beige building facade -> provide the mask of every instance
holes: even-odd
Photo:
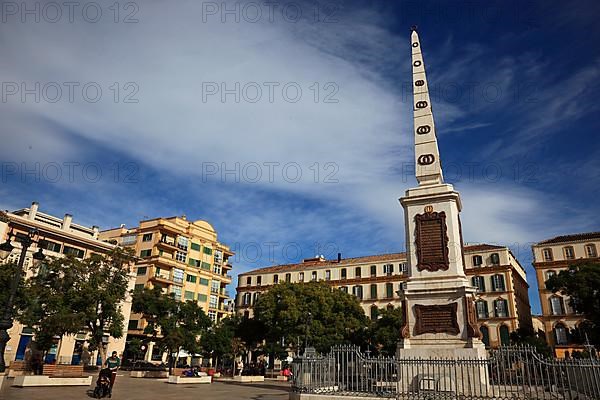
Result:
[[[227,246],[219,242],[214,228],[206,220],[188,221],[184,215],[180,217],[158,218],[141,221],[138,227],[132,228],[121,227],[100,232],[101,239],[133,250],[138,259],[135,266],[136,273],[135,288],[146,288],[161,287],[164,293],[174,294],[180,301],[196,301],[214,323],[233,313],[233,306],[226,287],[232,280],[230,273],[232,268],[229,258],[235,254]],[[140,314],[131,314],[128,325],[128,333],[130,337],[136,336],[144,338],[143,330],[147,324]],[[158,361],[165,356],[150,344],[146,358]]]
[[[39,203],[33,202],[31,207],[4,213],[5,221],[0,221],[0,238],[2,242],[6,241],[10,233],[26,235],[33,229],[37,229],[39,236],[39,242],[28,249],[25,261],[24,268],[27,274],[31,274],[30,267],[33,261],[33,255],[41,247],[45,257],[61,257],[67,254],[71,254],[78,258],[84,259],[93,254],[106,254],[116,247],[99,239],[99,229],[95,226],[90,228],[74,223],[71,214],[65,214],[62,219],[39,211]],[[87,333],[83,331],[75,335],[63,336],[50,351],[46,358],[46,362],[56,362],[60,364],[79,364],[87,348]],[[27,346],[33,338],[33,330],[16,321],[8,332],[11,338],[6,348],[5,359],[8,365],[15,360],[23,360]],[[121,355],[125,349],[125,335],[121,338],[117,339],[107,336],[108,352],[116,351]],[[18,262],[21,251],[20,243],[13,240],[14,249],[5,262]],[[131,297],[129,293],[122,305],[122,310],[125,321],[129,320],[131,305]],[[88,355],[92,364],[98,362],[99,357],[96,351]],[[131,272],[129,282],[129,290],[134,289],[135,275]]]
[[[559,236],[539,242],[532,246],[533,256],[533,265],[535,269],[542,312],[541,318],[546,334],[546,342],[554,348],[557,357],[564,357],[567,352],[584,350],[583,344],[585,340],[585,320],[582,315],[576,313],[571,306],[569,298],[558,293],[554,293],[546,289],[545,283],[550,277],[571,266],[583,262],[600,262],[598,254],[600,247],[600,232],[593,232]]]
[[[362,257],[332,260],[327,260],[321,257],[305,260],[300,263],[267,267],[239,274],[236,301],[237,314],[249,317],[253,316],[252,308],[260,294],[279,282],[299,283],[313,281],[326,281],[332,286],[358,297],[365,314],[371,318],[376,318],[378,308],[402,306],[398,292],[407,278],[407,260],[406,253],[392,253]],[[464,246],[464,253],[467,275],[477,289],[476,300],[479,326],[487,346],[496,347],[503,343],[508,343],[508,335],[520,327],[531,329],[531,313],[527,291],[528,287],[525,271],[507,247],[480,244]]]

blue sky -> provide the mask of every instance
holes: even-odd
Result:
[[[338,251],[346,257],[404,250],[403,214],[397,199],[416,182],[412,174],[413,149],[410,85],[409,26],[419,25],[446,179],[461,192],[464,208],[462,215],[465,242],[508,244],[527,271],[534,313],[540,310],[532,267],[530,244],[558,234],[596,230],[600,176],[599,112],[600,53],[599,3],[595,1],[559,2],[512,1],[492,2],[427,1],[385,2],[281,2],[271,8],[260,2],[206,2],[178,1],[176,5],[153,1],[118,3],[118,14],[112,1],[59,9],[44,2],[2,3],[0,30],[0,69],[2,73],[0,209],[13,210],[39,200],[42,211],[57,215],[70,211],[78,223],[109,228],[124,223],[129,227],[146,217],[185,215],[190,219],[206,219],[218,229],[219,239],[236,250],[235,272],[324,254],[334,258]]]

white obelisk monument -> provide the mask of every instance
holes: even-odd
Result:
[[[413,28],[411,36],[415,154],[417,187],[406,191],[400,202],[404,209],[406,242],[409,266],[409,277],[401,292],[404,312],[404,321],[397,353],[398,358],[483,358],[487,355],[477,325],[473,299],[475,291],[465,274],[464,268],[460,213],[462,207],[459,193],[451,185],[444,182],[421,45],[416,29]]]

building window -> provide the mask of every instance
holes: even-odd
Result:
[[[505,291],[504,275],[502,274],[496,274],[491,277],[492,287],[492,291]]]
[[[137,235],[135,234],[130,234],[122,237],[122,239],[121,244],[124,246],[129,246],[135,244],[137,241]]]
[[[558,296],[553,296],[549,299],[551,314],[554,315],[563,315],[565,314],[564,303],[562,298]]]
[[[258,299],[260,294],[259,292],[255,292],[252,297],[253,297],[252,299],[252,303],[256,305],[256,303]]]
[[[585,246],[586,256],[589,258],[596,258],[597,256],[596,248],[595,244],[589,244]]]
[[[358,297],[357,298],[362,300],[363,298],[363,289],[361,285],[358,285],[354,286],[352,291],[354,296]]]
[[[489,328],[485,326],[481,326],[480,329],[480,331],[482,335],[482,342],[486,345],[484,346],[488,347],[490,346],[489,329]]]
[[[355,277],[360,278],[361,276],[361,267],[356,267],[355,270]]]
[[[317,281],[317,271],[312,271],[311,276],[311,280],[313,281]]]
[[[43,249],[58,253],[60,253],[61,248],[61,244],[59,243],[54,242],[46,240],[41,240],[39,247]]]
[[[556,271],[552,270],[550,270],[546,272],[546,280],[547,280],[556,275]]]
[[[575,259],[575,257],[574,250],[572,246],[567,246],[563,248],[564,252],[565,259],[570,260]]]
[[[145,233],[147,234],[143,234],[142,239],[143,242],[150,242],[152,240],[153,234],[151,233]]]
[[[147,267],[138,267],[137,270],[137,275],[139,276],[143,276],[147,274]]]
[[[375,320],[379,317],[378,316],[379,311],[377,306],[373,305],[370,309],[370,314],[371,320]]]
[[[331,272],[330,270],[326,270],[325,273],[325,280],[329,281],[331,278]]]
[[[548,262],[553,261],[553,256],[552,249],[548,248],[544,249],[543,248],[542,254],[543,252],[543,257],[544,261]]]
[[[370,298],[373,299],[377,299],[377,284],[371,284],[370,287]]]
[[[370,265],[370,275],[373,276],[371,277],[376,276],[376,265],[372,265],[371,267]]]
[[[251,285],[252,281],[252,279],[249,275],[246,279],[246,285],[249,285],[247,286]]]
[[[134,290],[137,291],[143,290],[145,286],[145,284],[141,283],[143,284],[135,284],[134,286]]]
[[[189,275],[189,273],[186,277],[186,281],[192,283],[196,283],[197,277],[198,276],[193,275]]]
[[[83,258],[84,256],[84,250],[68,246],[65,245],[63,249],[63,254],[68,255],[72,255],[77,258]]]
[[[477,318],[480,319],[485,319],[489,317],[488,306],[487,302],[483,300],[479,300],[474,304],[476,304]]]
[[[348,293],[348,288],[347,286],[344,286],[340,287],[340,290],[344,292],[344,293]]]
[[[209,308],[217,309],[218,307],[218,297],[215,295],[210,295],[209,306]]]
[[[384,275],[388,275],[389,276],[393,274],[393,264],[387,264],[383,265],[383,271]]]
[[[203,247],[203,250],[204,254],[208,255],[212,255],[212,249],[208,247]]]
[[[194,297],[194,292],[190,291],[185,291],[184,294],[184,299],[187,301],[193,301],[195,296]]]
[[[279,281],[279,279],[278,274],[274,274],[276,275],[273,275],[273,284],[277,284]]]
[[[386,298],[392,298],[393,296],[393,284],[391,283],[386,283]]]
[[[184,277],[184,270],[175,268],[174,270],[173,268],[173,281],[177,283],[183,283]]]
[[[182,290],[180,286],[177,286],[173,285],[171,289],[171,293],[173,294],[175,299],[179,301],[180,299],[181,301],[182,291]]]
[[[185,252],[177,251],[175,253],[175,259],[180,262],[185,262],[186,260],[187,255]]]
[[[128,325],[128,329],[131,330],[137,330],[138,328],[138,320],[129,320]]]
[[[151,255],[152,249],[147,249],[145,250],[141,250],[140,255],[140,257],[144,258],[145,257],[150,257]]]
[[[207,296],[206,294],[202,294],[198,293],[197,296],[198,303],[199,302],[204,303],[206,302],[208,297]]]
[[[408,264],[406,263],[401,263],[400,265],[399,263],[400,270],[402,273],[403,274],[407,274],[408,272]]]
[[[568,338],[567,331],[564,325],[562,324],[557,324],[554,329],[554,333],[555,339],[557,345],[564,345],[568,344]]]
[[[262,282],[262,276],[257,276],[256,278],[256,282],[257,286],[261,286]]]
[[[346,268],[342,268],[340,272],[341,279],[346,279],[347,277],[347,272]]]
[[[491,254],[490,258],[492,265],[499,265],[500,263],[500,258],[498,253],[495,253]]]
[[[214,293],[219,293],[220,289],[220,281],[214,280],[211,283],[211,292]]]
[[[210,310],[208,312],[208,316],[211,320],[213,323],[217,322],[217,315],[216,311]]]
[[[198,268],[202,267],[201,266],[201,261],[199,260],[194,259],[190,257],[188,260],[188,265]]]
[[[209,284],[209,280],[205,278],[200,278],[199,280],[199,284],[201,285],[208,286]]]
[[[251,294],[249,293],[244,293],[242,297],[242,306],[243,304],[245,306],[250,305],[251,299]]]
[[[290,283],[291,281],[291,275],[290,273],[286,273],[285,276],[285,282]]]
[[[495,316],[500,318],[504,318],[508,317],[508,305],[507,300],[503,299],[499,299],[494,301]]]
[[[177,239],[177,246],[179,249],[187,251],[188,247],[189,240],[187,237],[179,236]]]
[[[474,266],[477,267],[481,266],[483,264],[483,260],[481,255],[476,255],[472,257],[472,261]]]
[[[304,282],[304,272],[300,272],[299,275],[299,279],[298,277],[299,282]]]
[[[199,251],[201,250],[201,248],[200,244],[194,243],[192,242],[190,247],[191,247],[192,250]]]
[[[477,288],[477,292],[485,292],[485,280],[483,276],[474,276],[472,279],[472,285],[476,287]]]
[[[501,325],[499,329],[499,333],[501,345],[504,346],[508,346],[510,343],[510,339],[509,328],[505,325]]]
[[[210,271],[211,269],[211,265],[210,263],[202,262],[201,261],[200,268],[201,268],[205,270]]]

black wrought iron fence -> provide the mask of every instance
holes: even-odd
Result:
[[[480,359],[445,359],[441,358],[419,359],[397,359],[393,357],[374,357],[361,353],[357,346],[335,346],[329,354],[321,355],[317,354],[296,358],[292,364],[293,378],[292,390],[298,393],[407,399],[530,399],[600,400],[600,361],[593,359],[577,359],[563,360],[543,358],[531,347],[504,347],[490,352],[489,357]]]

